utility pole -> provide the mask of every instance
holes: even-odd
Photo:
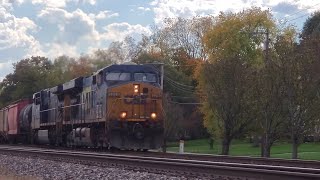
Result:
[[[270,61],[269,58],[269,45],[270,41],[269,36],[269,30],[267,27],[266,31],[265,35],[266,33],[265,49],[266,47],[265,52],[265,62],[267,66],[270,62],[268,61]]]
[[[266,68],[269,68],[270,63],[269,54],[269,45],[270,41],[269,36],[269,30],[267,27],[266,31],[265,36],[266,34],[265,49],[266,47],[265,52],[265,62]],[[266,157],[267,155],[268,150],[267,147],[269,146],[268,137],[268,118],[265,118],[265,134],[264,147],[262,148],[263,150],[263,156]],[[272,82],[268,82],[266,83],[270,83]]]
[[[164,65],[165,64],[161,63],[161,90],[163,90],[164,74]]]

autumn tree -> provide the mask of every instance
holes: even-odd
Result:
[[[265,38],[264,33],[266,29],[272,30],[275,26],[269,11],[263,11],[258,8],[253,8],[237,13],[222,13],[214,19],[214,23],[212,27],[206,34],[204,40],[206,51],[209,56],[208,63],[203,65],[199,70],[200,74],[199,79],[200,84],[199,88],[203,91],[205,98],[202,99],[204,104],[202,111],[205,116],[205,126],[211,129],[209,132],[216,132],[222,140],[222,154],[228,154],[231,141],[237,136],[246,132],[250,129],[250,125],[256,117],[256,114],[249,110],[252,106],[248,105],[254,101],[252,90],[254,86],[252,78],[255,72],[254,68],[260,67],[263,62],[263,52],[261,48],[258,48]]]
[[[209,30],[213,22],[213,18],[210,16],[206,17],[196,17],[188,19],[180,18],[168,18],[164,20],[163,28],[157,29],[152,36],[153,42],[160,51],[164,56],[172,57],[175,52],[183,50],[189,57],[194,58],[198,58],[204,60],[208,57],[204,50],[204,44],[202,43],[202,39],[207,31]]]

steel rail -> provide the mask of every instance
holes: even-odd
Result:
[[[76,159],[110,164],[124,166],[132,168],[144,169],[148,171],[153,169],[156,172],[165,172],[187,175],[191,177],[196,177],[200,176],[207,177],[222,176],[227,176],[243,178],[266,179],[320,179],[320,169],[312,168],[304,168],[280,166],[264,165],[250,164],[240,163],[218,162],[184,159],[177,159],[157,157],[146,157],[129,155],[107,154],[87,152],[56,150],[43,149],[27,148],[28,149],[13,147],[0,147],[0,151],[3,151],[13,153],[25,153],[35,155],[43,155],[51,157],[66,159]]]
[[[272,165],[277,166],[301,167],[312,168],[320,168],[320,161],[312,160],[287,159],[275,158],[254,157],[246,156],[237,156],[219,155],[207,154],[185,153],[181,154],[172,152],[163,153],[159,152],[149,152],[145,155],[149,156],[177,158],[190,159],[202,160],[211,161],[232,162],[239,163],[260,164]]]

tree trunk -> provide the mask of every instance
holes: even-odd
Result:
[[[270,139],[265,138],[267,137],[266,135],[262,138],[261,149],[261,157],[265,157],[269,158],[270,156],[271,144],[269,140]]]
[[[165,137],[163,141],[162,152],[165,153],[166,153],[167,146],[166,142],[166,138]]]
[[[292,135],[292,159],[297,159],[298,157],[298,146],[299,144],[297,139],[295,135]]]
[[[264,153],[264,157],[270,158],[270,156],[271,146],[269,142],[267,142],[265,146]]]
[[[222,143],[222,150],[221,154],[224,155],[229,155],[229,149],[231,141],[231,139],[227,137],[224,137]]]
[[[209,138],[209,149],[212,150],[213,148],[213,142],[214,144],[213,138]]]
[[[265,143],[263,138],[261,141],[261,157],[264,157],[264,148],[265,144],[264,146]]]

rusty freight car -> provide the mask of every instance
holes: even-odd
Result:
[[[31,101],[28,99],[24,99],[22,100],[16,101],[16,102],[12,104],[7,107],[7,127],[8,129],[7,134],[9,142],[13,143],[19,140],[23,141],[23,136],[24,136],[31,130],[25,129],[27,125],[28,127],[29,122],[24,123],[24,119],[23,115],[26,108],[25,107],[31,105],[29,105]]]

